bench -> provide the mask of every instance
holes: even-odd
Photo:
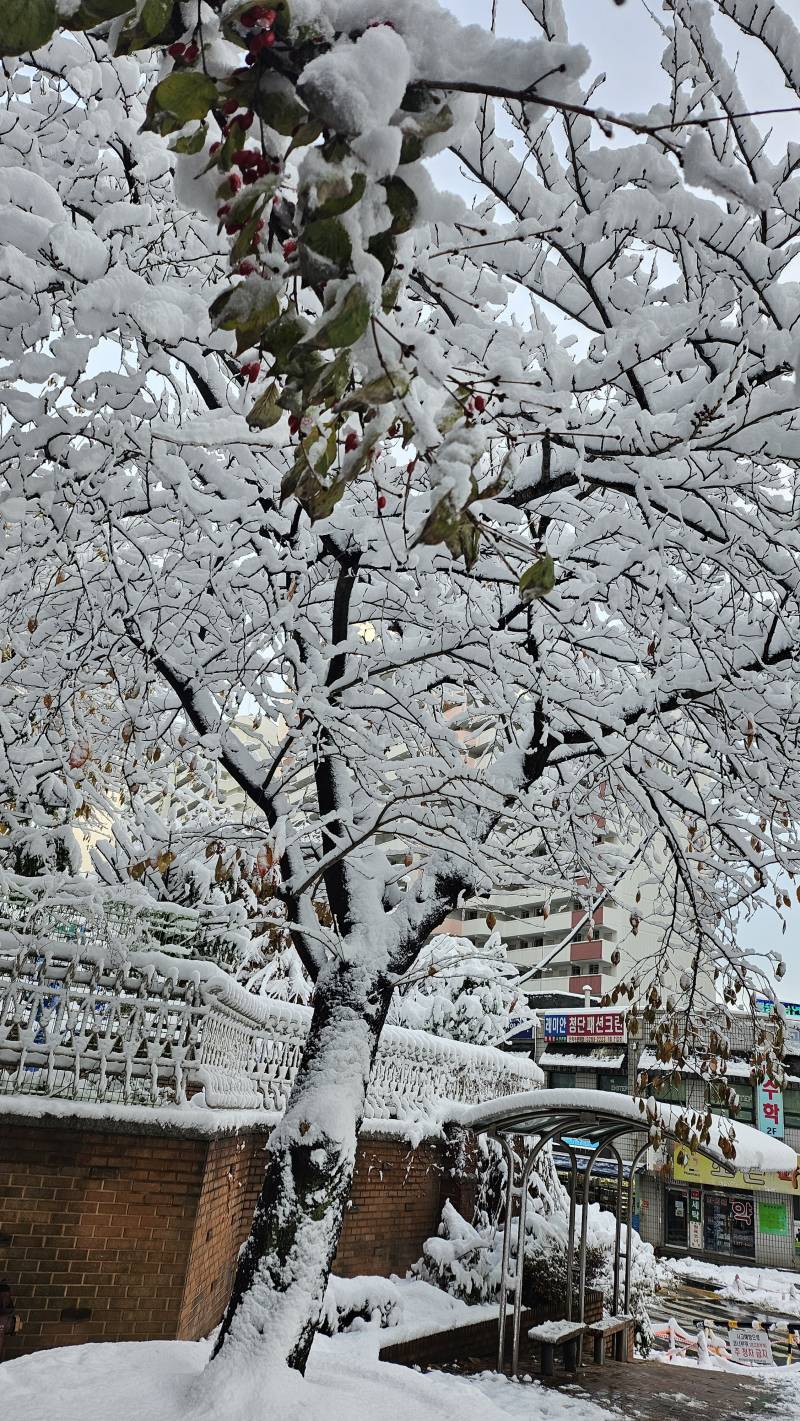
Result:
[[[603,1366],[605,1358],[605,1343],[607,1338],[615,1337],[614,1350],[615,1360],[620,1361],[624,1360],[624,1348],[626,1325],[633,1320],[631,1315],[611,1315],[604,1317],[601,1321],[588,1325],[587,1331],[593,1336],[594,1350],[594,1364]]]
[[[541,1350],[541,1372],[543,1376],[554,1376],[554,1353],[557,1346],[561,1346],[564,1369],[568,1372],[576,1372],[578,1364],[578,1342],[586,1333],[586,1325],[580,1322],[563,1320],[545,1322],[529,1329],[528,1338],[540,1344]]]

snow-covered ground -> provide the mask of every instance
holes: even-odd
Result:
[[[760,1309],[786,1314],[790,1321],[800,1317],[800,1274],[784,1270],[727,1265],[722,1266],[688,1258],[664,1260],[663,1266],[668,1276],[678,1281],[694,1281],[718,1288],[721,1296]]]
[[[459,1421],[569,1421],[607,1421],[609,1413],[592,1404],[541,1387],[523,1387],[491,1373],[468,1379],[437,1372],[425,1373],[377,1361],[380,1343],[460,1322],[478,1320],[493,1308],[471,1307],[422,1282],[395,1279],[403,1306],[403,1323],[390,1331],[368,1327],[332,1338],[316,1337],[305,1379],[287,1369],[241,1375],[236,1395],[226,1394],[222,1407],[217,1396],[206,1394],[202,1375],[209,1353],[209,1342],[164,1342],[97,1344],[49,1350],[8,1362],[2,1368],[3,1414],[31,1418],[52,1410],[60,1421],[195,1421],[261,1421],[269,1415],[284,1421],[365,1421],[369,1418],[402,1417],[404,1421],[438,1421],[458,1415]]]
[[[467,1378],[434,1371],[427,1373],[378,1361],[379,1345],[458,1323],[475,1321],[496,1311],[488,1306],[470,1306],[421,1281],[392,1279],[401,1305],[401,1323],[387,1331],[366,1324],[332,1338],[317,1336],[305,1379],[287,1368],[242,1372],[234,1389],[219,1397],[203,1375],[210,1349],[209,1341],[96,1344],[49,1350],[11,1361],[2,1366],[3,1415],[29,1418],[52,1412],[61,1421],[202,1421],[265,1421],[266,1416],[285,1421],[365,1421],[369,1418],[399,1417],[406,1421],[526,1421],[620,1421],[620,1411],[609,1411],[586,1399],[533,1384],[523,1386],[490,1372]],[[800,1414],[800,1380],[791,1369],[759,1369],[759,1375],[781,1388],[787,1417]],[[707,1364],[730,1370],[716,1357]],[[695,1359],[685,1358],[682,1366],[697,1367]]]

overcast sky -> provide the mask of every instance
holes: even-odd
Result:
[[[659,63],[665,43],[656,23],[661,13],[661,0],[653,0],[648,9],[643,0],[628,0],[620,6],[612,0],[562,0],[570,28],[570,41],[584,44],[592,57],[589,78],[605,72],[606,81],[593,97],[596,104],[610,110],[644,111],[665,91],[666,80]],[[779,987],[781,998],[800,1002],[800,904],[788,884],[794,906],[786,915],[786,934],[781,933],[781,919],[766,907],[741,926],[739,940],[743,946],[756,952],[777,948],[786,960],[787,972]],[[722,17],[717,31],[730,59],[736,59],[740,85],[751,108],[761,108],[788,103],[783,81],[770,57],[754,42],[743,43],[740,31]],[[521,0],[495,0],[497,34],[530,38],[537,32]],[[493,0],[442,0],[463,23],[476,22],[488,25]],[[759,121],[772,126],[776,137],[772,149],[782,147],[791,122],[795,124],[794,140],[798,137],[795,117]],[[784,8],[791,14],[800,0],[783,0]],[[454,168],[447,166],[448,180],[458,182]]]

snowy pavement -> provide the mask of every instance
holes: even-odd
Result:
[[[779,1314],[790,1320],[800,1319],[800,1274],[786,1270],[730,1265],[717,1265],[687,1257],[662,1261],[665,1269],[675,1282],[694,1282],[715,1288],[720,1297],[741,1303],[744,1307]]]
[[[741,1391],[759,1404],[754,1409],[726,1411],[718,1399],[710,1407],[702,1397],[732,1380],[691,1368],[673,1372],[659,1368],[659,1386],[653,1387],[654,1364],[636,1363],[617,1369],[594,1369],[566,1391],[534,1383],[519,1384],[491,1373],[465,1377],[434,1371],[427,1373],[378,1361],[378,1348],[390,1335],[397,1337],[485,1315],[485,1308],[470,1308],[424,1283],[395,1279],[403,1300],[404,1325],[388,1333],[369,1326],[335,1338],[316,1338],[306,1378],[286,1369],[243,1369],[234,1391],[218,1396],[203,1373],[209,1354],[209,1342],[164,1342],[97,1344],[50,1350],[11,1361],[2,1367],[3,1414],[24,1417],[40,1415],[48,1397],[57,1399],[57,1421],[186,1421],[263,1421],[269,1416],[285,1421],[363,1421],[392,1416],[409,1421],[534,1421],[631,1421],[635,1417],[672,1417],[685,1408],[721,1421],[737,1421],[740,1416],[760,1414],[782,1420],[800,1412],[800,1383],[784,1372],[769,1378],[769,1386]],[[602,1405],[585,1393],[599,1387]]]

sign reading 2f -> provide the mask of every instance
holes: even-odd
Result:
[[[768,1080],[758,1084],[757,1091],[758,1127],[763,1133],[778,1139],[784,1139],[784,1125],[783,1092],[773,1081]]]

